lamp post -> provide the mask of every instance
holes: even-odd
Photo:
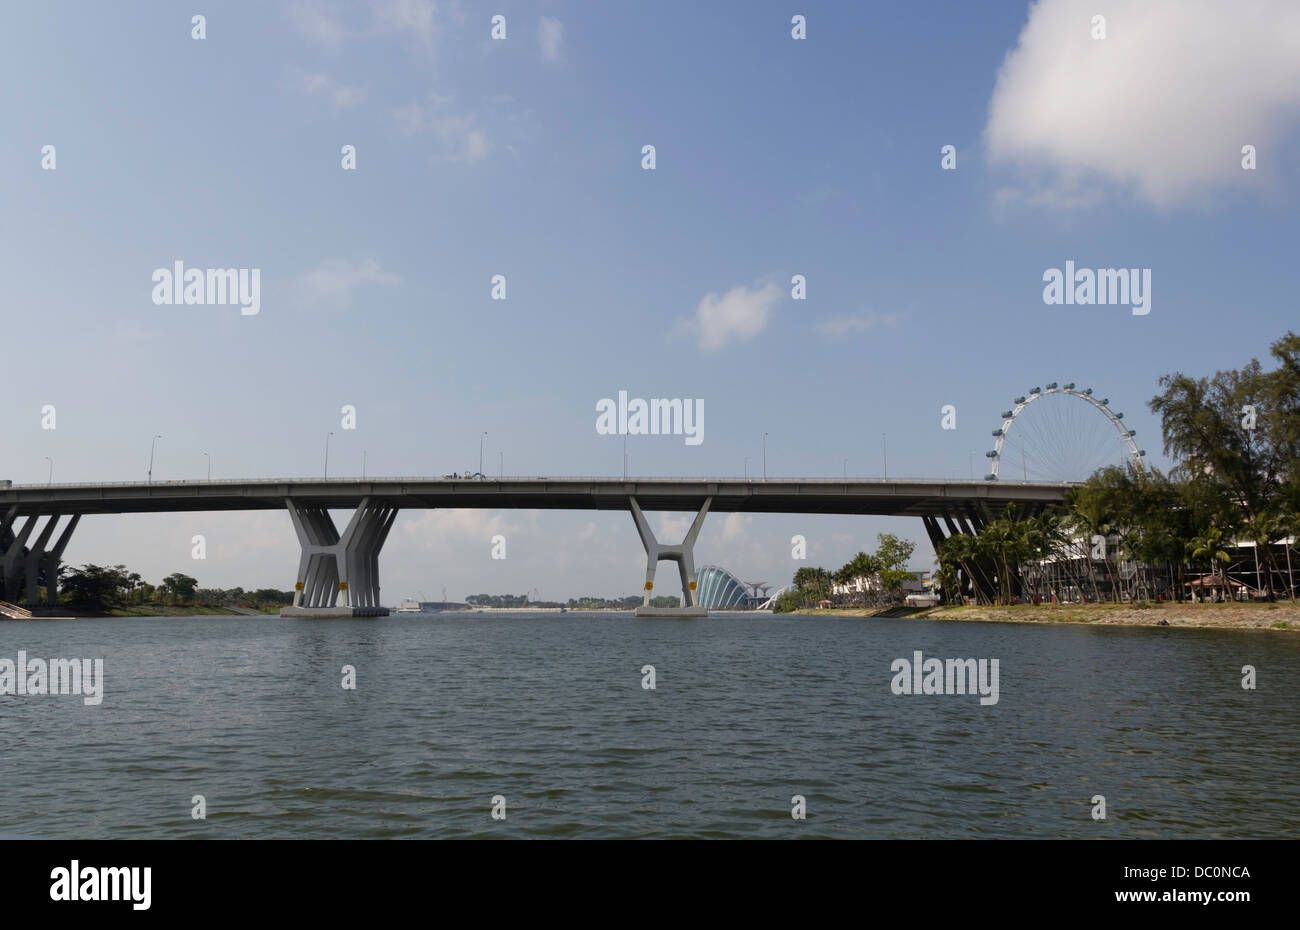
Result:
[[[151,448],[150,463],[148,473],[148,483],[152,484],[152,467],[154,462],[154,458],[157,439],[163,438],[160,434],[155,436],[151,442]]]
[[[883,477],[887,479],[888,475],[887,466],[887,434],[882,432],[882,453]]]
[[[209,453],[203,451],[203,454],[207,461],[207,479],[210,483],[211,479],[211,458]]]
[[[48,484],[52,485],[52,479],[53,461],[51,457],[47,456],[43,457],[50,463],[49,469]]]
[[[483,442],[488,432],[482,431],[480,438],[480,449],[478,473],[481,475],[483,472]]]
[[[366,467],[367,451],[363,449],[363,462],[362,477],[364,481],[366,474]]]
[[[762,463],[763,479],[767,480],[766,459],[766,440],[768,433],[764,431],[762,438]]]
[[[324,466],[324,477],[328,479],[328,462],[330,439],[334,434],[331,430],[327,435],[325,447]]]
[[[627,478],[628,455],[627,448],[627,432],[624,430],[623,437],[623,478],[626,482]]]
[[[846,457],[843,461],[843,477],[847,478],[847,463],[848,459]]]
[[[499,479],[503,477],[503,451],[499,451]]]
[[[744,474],[746,479],[748,479],[748,456],[746,456],[744,460]]]

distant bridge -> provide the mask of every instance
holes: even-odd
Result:
[[[638,614],[703,615],[695,600],[694,544],[707,512],[786,513],[908,516],[921,518],[935,546],[949,533],[973,533],[1011,504],[1027,516],[1061,502],[1072,483],[897,479],[581,478],[454,478],[272,479],[0,486],[0,599],[40,606],[39,587],[46,588],[46,604],[56,603],[57,564],[81,516],[95,514],[268,510],[288,510],[302,547],[294,607],[284,610],[286,616],[381,615],[387,612],[379,602],[378,555],[397,512],[402,509],[466,508],[481,509],[631,510],[647,554],[645,605]],[[658,561],[678,561],[685,607],[659,610],[647,607]],[[682,544],[665,546],[656,540],[641,511],[696,511],[696,519]],[[334,525],[329,510],[355,511],[342,533]]]

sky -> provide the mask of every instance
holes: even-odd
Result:
[[[1297,201],[1300,180],[1300,5],[1262,0],[825,3],[370,0],[255,2],[7,5],[0,35],[0,272],[4,279],[1,479],[54,483],[145,480],[155,435],[153,479],[262,478],[321,476],[328,433],[330,475],[415,476],[479,470],[495,476],[621,475],[624,437],[596,431],[596,403],[619,395],[703,401],[703,442],[672,435],[627,437],[631,476],[759,476],[768,476],[981,478],[1000,413],[1034,386],[1071,380],[1109,397],[1155,465],[1167,465],[1147,403],[1168,371],[1204,375],[1242,365],[1295,325]],[[401,512],[380,559],[383,599],[535,591],[540,598],[638,593],[645,560],[630,514],[450,510]],[[68,563],[124,564],[153,581],[180,570],[207,587],[293,587],[298,547],[287,513],[87,516],[64,554]],[[889,531],[917,540],[914,568],[931,568],[933,554],[919,521],[897,518],[715,514],[706,519],[695,560],[779,585],[804,563],[836,567]],[[1149,313],[1118,305],[1045,303],[1045,271],[1075,267],[1150,269]],[[258,270],[259,305],[155,303],[155,272],[182,266]],[[686,532],[690,513],[650,516],[664,543]],[[791,560],[792,535],[806,536],[808,563]],[[206,536],[206,559],[191,559],[194,534]],[[507,537],[506,559],[490,557],[496,534]]]

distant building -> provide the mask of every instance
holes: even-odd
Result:
[[[879,579],[875,575],[869,576],[855,576],[848,583],[833,583],[831,589],[831,595],[845,595],[850,596],[877,591],[880,587]]]
[[[883,589],[878,575],[858,576],[845,583],[833,583],[831,590],[832,596],[847,596],[851,598],[871,593],[882,593]],[[928,593],[930,583],[928,571],[923,573],[912,573],[913,577],[905,579],[901,585],[901,590],[904,595]]]

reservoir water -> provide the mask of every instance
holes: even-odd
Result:
[[[0,622],[0,658],[104,658],[104,700],[92,707],[75,695],[0,695],[0,833],[59,838],[712,837],[970,838],[1133,837],[1293,837],[1300,834],[1300,635],[1282,632],[1004,625],[885,619],[716,615],[704,621],[638,620],[613,614],[405,615],[366,620],[302,621],[270,617],[116,619]],[[977,695],[894,695],[890,664],[919,650],[927,657],[999,659],[999,701],[982,706]],[[806,799],[806,820],[791,819],[792,796]],[[1256,668],[1257,689],[1242,689],[1244,665]],[[1106,820],[1093,820],[1093,796],[1105,796]],[[343,666],[355,667],[355,690],[342,688]],[[202,794],[207,819],[193,819],[194,796]],[[505,820],[490,816],[496,796],[504,797]],[[643,688],[646,665],[654,665],[655,689]]]

